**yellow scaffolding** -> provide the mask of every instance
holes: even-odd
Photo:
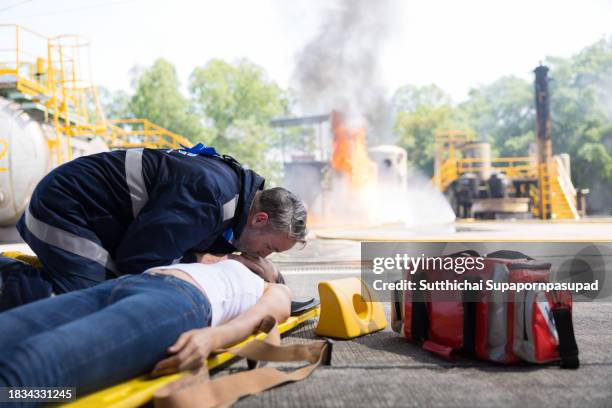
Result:
[[[170,131],[145,119],[120,119],[110,121],[111,124],[110,129],[111,131],[108,139],[110,148],[134,148],[138,147],[155,148],[178,148],[182,146],[186,147],[191,145],[190,141],[184,137]]]
[[[475,138],[473,134],[467,132],[452,130],[435,133],[435,158],[433,182],[440,191],[443,191],[462,175],[466,173],[472,172],[476,169],[490,164],[492,170],[504,174],[510,178],[536,178],[538,171],[537,166],[531,157],[516,157],[508,158],[502,157],[490,159],[482,158],[466,158],[461,156],[461,147],[468,143],[474,142]]]
[[[100,136],[113,149],[120,149],[138,147],[161,148],[178,148],[192,145],[189,140],[145,119],[125,119],[109,121],[105,117],[99,103],[96,86],[91,79],[91,65],[89,59],[89,43],[76,35],[63,35],[50,38],[17,24],[0,24],[0,90],[21,104],[42,113],[45,122],[53,123],[55,131],[55,138],[48,140],[49,149],[55,153],[56,166],[71,159],[71,138]],[[5,155],[6,146],[1,145],[0,155]]]
[[[495,158],[491,159],[479,158],[466,158],[461,156],[461,147],[467,143],[474,142],[473,134],[454,130],[436,133],[435,138],[435,158],[433,183],[440,191],[444,191],[456,180],[462,175],[489,164],[492,171],[503,173],[510,179],[534,179],[538,184],[531,185],[528,193],[532,200],[532,215],[537,218],[544,219],[579,219],[576,202],[576,191],[572,183],[570,174],[559,157],[553,157],[550,162],[538,166],[534,158],[530,157]],[[540,196],[540,188],[545,193]]]

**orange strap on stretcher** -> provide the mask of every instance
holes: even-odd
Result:
[[[261,330],[269,334],[262,340],[255,340],[243,346],[219,351],[223,352],[228,351],[233,354],[247,359],[250,367],[254,366],[253,361],[265,362],[269,361],[282,362],[308,361],[310,364],[290,372],[281,371],[271,367],[262,367],[209,380],[206,366],[200,372],[183,378],[157,390],[154,395],[155,408],[188,408],[196,406],[200,408],[225,407],[234,403],[239,399],[246,396],[256,394],[284,383],[300,381],[306,378],[320,365],[330,365],[331,361],[332,345],[332,340],[318,340],[303,344],[280,345],[280,335],[275,320],[267,317],[262,324]]]

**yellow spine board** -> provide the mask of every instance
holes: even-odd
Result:
[[[127,408],[138,407],[150,401],[156,389],[177,380],[182,377],[184,373],[175,374],[152,379],[145,375],[88,395],[73,402],[61,406],[68,408],[87,408],[94,407],[117,408]],[[301,324],[320,315],[320,308],[318,307],[300,315],[290,317],[286,320],[278,325],[279,331],[285,333],[295,328]],[[207,364],[210,371],[232,360],[236,357],[227,351],[208,358]],[[255,339],[263,339],[266,333],[258,333],[251,336],[233,346],[238,346],[243,345]]]
[[[42,265],[36,256],[28,255],[18,251],[7,251],[5,252],[0,252],[0,256],[2,256],[16,259],[30,264],[33,266],[37,267],[41,267]]]

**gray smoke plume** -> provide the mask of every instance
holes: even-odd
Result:
[[[374,136],[380,141],[390,135],[391,113],[390,105],[381,82],[381,54],[385,40],[391,32],[396,4],[394,0],[337,0],[323,13],[319,30],[316,34],[298,54],[294,76],[300,101],[305,109],[311,111],[328,112],[334,108],[348,115],[365,117]]]

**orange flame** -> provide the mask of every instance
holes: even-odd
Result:
[[[374,182],[376,175],[376,166],[369,158],[366,146],[366,131],[364,127],[350,128],[346,125],[343,115],[336,111],[332,111],[331,121],[334,138],[332,144],[333,152],[331,162],[332,167],[339,173],[347,177],[352,188],[359,189]]]

